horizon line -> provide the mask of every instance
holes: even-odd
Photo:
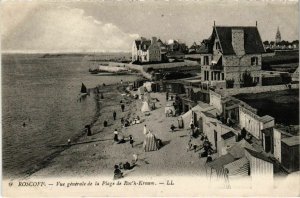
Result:
[[[29,51],[31,50],[25,51],[14,50],[10,50],[8,51],[0,51],[2,55],[3,54],[85,54],[102,53],[131,53],[131,51],[85,51],[79,52],[81,51],[77,51],[71,52],[73,51],[59,51],[55,52],[51,51],[47,52],[48,51]]]

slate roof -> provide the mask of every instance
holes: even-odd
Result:
[[[223,55],[235,55],[235,53],[232,44],[232,29],[242,29],[244,32],[244,45],[245,53],[248,54],[256,54],[265,53],[265,51],[260,35],[256,26],[215,26],[213,30],[213,32],[210,38],[210,42],[206,41],[209,44],[208,48],[204,48],[205,43],[204,42],[201,46],[201,53],[212,53],[213,51],[213,46],[215,37],[219,38]]]
[[[147,51],[149,47],[151,44],[151,40],[135,40],[135,44],[137,47],[138,50],[140,45],[141,46],[141,50],[143,51]]]
[[[149,47],[151,44],[151,40],[145,40],[147,41],[142,41],[141,44],[141,50],[143,51],[147,51]]]
[[[135,44],[137,47],[141,44],[141,40],[135,40]]]
[[[231,54],[235,54],[232,44],[232,29],[242,29],[244,32],[244,43],[245,53],[248,54],[264,53],[265,52],[262,41],[257,28],[256,26],[251,27],[233,26],[217,26],[216,25],[215,30],[220,41],[221,47],[223,51],[223,54],[227,55]]]

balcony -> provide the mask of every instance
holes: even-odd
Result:
[[[214,64],[210,66],[211,71],[212,70],[216,70],[221,71],[223,70],[223,66],[222,65]]]

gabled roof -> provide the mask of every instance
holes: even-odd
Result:
[[[250,166],[249,165],[249,161],[246,157],[242,157],[244,158],[239,159],[224,166],[228,171],[228,175],[231,176],[244,176],[248,175],[248,171]]]
[[[272,163],[272,162],[269,158],[262,154],[252,150],[245,148],[245,149],[250,155],[254,157],[270,163]]]
[[[135,44],[137,47],[141,44],[141,40],[135,40]]]
[[[245,156],[245,151],[246,147],[248,149],[255,150],[253,146],[248,143],[245,139],[242,139],[242,140],[238,142],[231,147],[227,150],[228,152],[229,153],[236,158],[236,159],[241,158]]]
[[[147,51],[149,47],[151,44],[151,40],[147,40],[144,39],[140,40],[135,40],[135,44],[138,50],[140,45],[142,47],[140,49],[143,51]]]
[[[232,44],[232,29],[242,29],[244,32],[244,43],[245,53],[248,54],[264,53],[265,52],[262,41],[260,35],[256,26],[251,27],[235,26],[217,26],[216,25],[215,30],[220,41],[221,47],[223,51],[223,54],[235,54]]]
[[[227,155],[223,155],[216,159],[211,162],[207,163],[208,166],[214,169],[221,169],[226,165],[236,160],[235,159],[231,154],[225,154]]]
[[[143,51],[147,51],[149,47],[151,44],[151,40],[145,40],[147,41],[142,41],[141,44],[141,50]]]
[[[209,47],[205,49],[203,47],[202,52],[203,53],[212,53],[214,41],[215,37],[219,38],[222,51],[223,55],[234,55],[235,53],[232,44],[232,29],[240,29],[244,31],[244,45],[245,53],[248,54],[256,54],[265,53],[265,51],[260,35],[256,26],[216,26],[213,28],[213,32],[210,38],[210,42],[206,41],[209,45]]]

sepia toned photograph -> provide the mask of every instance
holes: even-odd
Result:
[[[300,196],[299,152],[300,148],[299,117],[299,5],[297,0],[273,1],[224,0],[180,1],[155,0],[91,1],[19,1],[7,0],[0,3],[1,46],[2,164],[2,195],[6,197],[39,196],[102,196]]]

